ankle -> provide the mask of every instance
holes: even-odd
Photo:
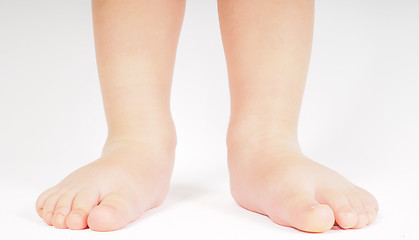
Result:
[[[127,150],[141,150],[145,149],[150,150],[155,150],[162,153],[165,152],[169,154],[169,155],[173,155],[177,144],[177,140],[176,131],[173,122],[167,124],[153,124],[145,126],[141,129],[137,128],[132,130],[131,132],[127,131],[109,131],[108,136],[102,150],[102,155],[113,152],[113,151],[126,149]]]
[[[230,121],[227,132],[226,142],[228,150],[233,151],[239,151],[244,148],[274,148],[286,152],[302,152],[298,140],[297,133],[294,127],[289,127],[289,125],[276,121],[277,122],[264,121],[260,119],[246,119],[248,120],[233,121],[235,122]]]

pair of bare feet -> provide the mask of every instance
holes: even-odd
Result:
[[[366,191],[354,185],[335,172],[314,162],[302,154],[297,139],[298,117],[310,58],[314,18],[314,0],[243,1],[227,0],[217,0],[222,39],[227,65],[231,102],[231,115],[227,138],[227,143],[231,190],[234,199],[244,208],[267,215],[276,223],[310,232],[322,232],[331,228],[335,222],[343,228],[360,228],[372,222],[377,214],[378,206],[374,197]],[[93,230],[106,231],[119,229],[138,218],[143,212],[160,204],[168,193],[176,146],[176,134],[170,111],[171,84],[178,41],[185,9],[185,0],[136,0],[116,1],[92,0],[92,7],[96,56],[109,135],[100,158],[72,173],[57,185],[41,194],[36,205],[37,211],[47,224],[60,228],[81,229],[89,227]]]
[[[265,129],[256,129],[251,125],[264,126],[243,121],[239,124],[230,124],[227,136],[228,158],[232,194],[237,203],[243,208],[269,216],[275,223],[309,232],[323,232],[329,230],[336,223],[342,228],[361,228],[373,222],[377,214],[378,204],[374,197],[367,191],[353,184],[337,173],[309,159],[301,153],[297,141],[271,132],[269,125],[264,125]],[[166,132],[173,133],[158,137],[154,136],[122,137],[108,140],[104,147],[101,158],[73,172],[61,182],[40,195],[36,204],[37,211],[46,223],[57,228],[82,229],[89,228],[96,231],[108,231],[120,229],[140,217],[142,213],[159,205],[167,195],[173,166],[176,143],[175,128],[169,127]],[[150,128],[154,126],[143,126]]]

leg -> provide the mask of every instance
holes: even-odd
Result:
[[[219,18],[228,71],[231,100],[231,115],[227,136],[228,158],[232,194],[238,204],[247,209],[267,215],[275,222],[281,225],[294,227],[308,232],[322,232],[331,228],[335,222],[343,228],[360,228],[373,221],[377,213],[378,206],[374,197],[366,191],[354,185],[337,173],[311,160],[302,154],[297,138],[297,124],[310,57],[314,14],[314,0],[270,0],[262,1],[218,0]]]
[[[171,82],[178,39],[183,19],[185,0],[127,0],[122,2],[109,0],[92,0],[92,7],[96,54],[104,106],[108,125],[108,136],[100,158],[93,162],[73,172],[62,181],[39,196],[36,206],[39,215],[50,225],[60,228],[81,229],[89,227],[93,230],[106,231],[119,229],[138,218],[143,212],[160,204],[167,194],[173,165],[176,142],[176,135],[169,104]]]

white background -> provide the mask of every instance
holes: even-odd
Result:
[[[106,136],[106,127],[96,67],[93,39],[90,1],[74,0],[12,1],[0,0],[0,190],[0,238],[9,239],[231,239],[383,239],[418,239],[419,189],[419,94],[419,2],[412,0],[389,1],[384,0],[354,1],[323,0],[317,2],[312,60],[301,113],[299,135],[304,152],[313,159],[336,170],[355,183],[367,189],[377,197],[381,210],[375,223],[360,230],[332,230],[322,234],[309,234],[274,224],[267,217],[244,210],[235,203],[229,193],[225,138],[229,114],[229,97],[226,67],[218,22],[216,0],[188,0],[183,27],[180,38],[172,92],[172,109],[178,135],[178,147],[170,194],[162,206],[149,212],[122,230],[109,233],[100,233],[89,230],[75,231],[55,229],[46,225],[37,215],[34,207],[36,198],[43,190],[54,185],[70,172],[98,157]]]

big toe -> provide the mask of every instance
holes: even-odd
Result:
[[[288,198],[284,202],[279,202],[274,214],[269,216],[277,223],[294,227],[300,230],[308,232],[324,232],[332,228],[335,221],[334,214],[331,208],[327,205],[321,204],[314,199],[314,197],[308,194],[297,194],[293,196]]]
[[[353,208],[348,198],[343,192],[334,190],[322,190],[317,195],[317,199],[321,202],[329,205],[333,210],[335,216],[336,222],[341,228],[352,228],[358,224],[359,218],[357,212]]]
[[[128,196],[124,196],[120,194],[115,193],[111,193],[104,198],[99,205],[93,208],[90,212],[88,218],[88,224],[89,228],[95,231],[110,231],[117,230],[122,228],[137,218],[140,214],[132,214],[135,213],[141,213],[144,211],[138,211],[138,209],[134,209],[135,205],[129,203],[130,199]]]
[[[300,208],[295,209],[296,214],[293,218],[293,226],[301,230],[309,232],[324,232],[332,228],[334,224],[335,220],[332,209],[327,205],[321,204],[313,205],[304,205]]]

